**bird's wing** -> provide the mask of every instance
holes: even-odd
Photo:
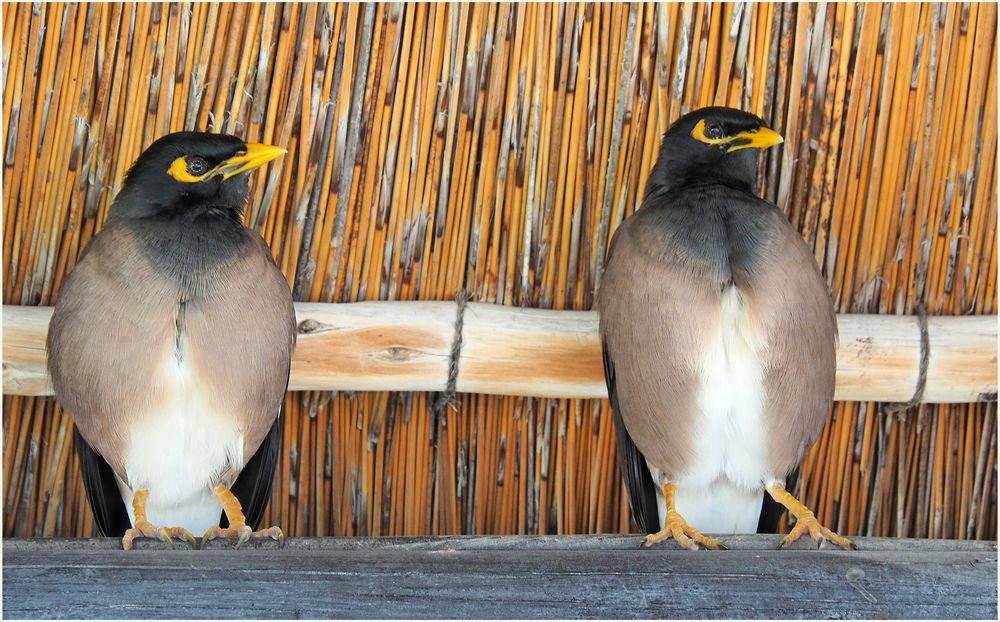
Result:
[[[61,405],[72,417],[88,448],[103,458],[118,476],[127,481],[124,464],[131,418],[134,414],[148,410],[157,393],[155,382],[160,362],[168,359],[175,343],[175,316],[171,310],[181,295],[176,285],[156,275],[134,257],[142,255],[135,240],[122,226],[110,224],[93,238],[63,285],[50,325],[48,336],[48,365],[56,395]]]
[[[185,355],[200,381],[213,390],[213,406],[218,412],[233,413],[243,436],[243,454],[246,460],[255,454],[271,431],[284,401],[289,375],[291,354],[296,338],[295,313],[287,281],[275,264],[265,243],[256,233],[247,231],[248,238],[240,256],[214,270],[205,288],[212,293],[192,299],[184,308]]]
[[[295,312],[287,283],[275,264],[266,245],[255,233],[252,250],[247,254],[236,274],[219,285],[224,306],[205,307],[204,321],[193,327],[193,336],[200,342],[198,358],[213,365],[225,365],[230,372],[225,379],[226,394],[234,400],[233,406],[241,412],[245,451],[253,453],[230,488],[242,507],[248,525],[255,529],[259,527],[273,489],[284,423],[284,405],[295,337]],[[219,521],[219,527],[229,527],[229,520],[224,511]],[[247,352],[258,364],[247,365]],[[250,275],[253,282],[245,282],[243,275]],[[268,433],[261,439],[260,430]],[[277,409],[267,410],[276,403]]]
[[[625,486],[628,493],[633,514],[640,529],[646,533],[654,533],[659,530],[659,518],[657,504],[656,488],[643,455],[634,444],[622,419],[617,396],[614,363],[609,354],[606,345],[602,342],[605,376],[615,427],[618,459]]]
[[[751,307],[766,344],[761,355],[764,370],[764,411],[767,416],[768,433],[771,438],[770,466],[775,477],[784,477],[796,468],[810,445],[818,438],[829,415],[835,386],[837,327],[835,311],[828,288],[810,249],[777,208],[762,201],[763,212],[770,221],[767,228],[769,235],[762,239],[746,289]],[[742,278],[737,269],[733,275],[738,281]]]
[[[79,459],[85,490],[94,514],[96,524],[100,534],[106,537],[121,537],[132,526],[113,471],[107,462],[87,442],[74,425],[76,453]]]
[[[623,224],[615,234],[599,292],[600,328],[606,359],[614,364],[615,411],[636,450],[669,477],[683,473],[695,454],[694,440],[697,432],[693,415],[697,408],[701,351],[700,339],[718,322],[720,293],[697,256],[695,243],[677,244],[669,236],[684,235],[683,228],[658,221],[667,211],[643,208]]]
[[[239,260],[223,268],[212,280],[212,296],[196,304],[186,313],[185,320],[193,363],[204,375],[207,382],[220,387],[219,399],[228,411],[238,413],[244,438],[244,455],[253,455],[243,466],[230,489],[240,502],[248,525],[258,529],[271,494],[283,432],[284,402],[288,384],[291,354],[296,340],[295,312],[287,282],[275,264],[268,247],[256,233],[248,232],[250,242]],[[219,525],[224,528],[228,526],[228,519],[223,512]]]
[[[291,352],[296,340],[295,313],[287,283],[275,264],[268,248],[259,236],[253,233],[253,243],[237,270],[218,285],[220,297],[227,302],[224,307],[212,309],[194,329],[205,347],[199,349],[213,365],[228,365],[231,372],[227,377],[226,393],[236,399],[243,400],[245,395],[257,395],[250,402],[241,401],[237,406],[244,415],[245,451],[254,452],[229,490],[240,500],[248,526],[258,528],[271,495],[283,432],[284,400],[288,385]],[[238,358],[247,351],[253,351],[261,366],[245,366]],[[230,346],[222,353],[212,342],[221,338]],[[228,527],[228,519],[223,512],[219,526]],[[277,401],[277,409],[269,412],[268,405]],[[261,302],[267,305],[267,309],[256,309]],[[251,275],[252,281],[246,283],[244,275]],[[268,432],[261,440],[259,435],[261,430]]]

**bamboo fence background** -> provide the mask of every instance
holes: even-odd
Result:
[[[842,312],[912,313],[922,300],[933,314],[995,314],[997,261],[996,156],[996,6],[992,4],[681,4],[659,5],[3,4],[3,304],[51,305],[82,248],[100,227],[123,173],[145,145],[170,130],[209,128],[288,147],[289,154],[256,176],[246,219],[267,240],[299,301],[450,300],[464,287],[478,301],[562,309],[590,309],[609,235],[637,205],[662,132],[681,113],[701,105],[724,104],[756,111],[787,139],[763,161],[763,194],[781,206],[814,249]],[[607,403],[602,401],[459,395],[452,407],[434,410],[435,395],[408,393],[311,393],[288,394],[282,457],[268,519],[293,535],[613,532],[630,530]],[[920,407],[890,415],[877,403],[840,403],[803,467],[802,498],[826,524],[844,534],[996,538],[996,403]],[[50,398],[3,397],[4,535],[89,536],[94,530],[72,449],[71,421]]]

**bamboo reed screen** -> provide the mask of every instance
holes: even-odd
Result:
[[[759,113],[787,138],[764,162],[763,193],[781,207],[813,248],[842,312],[911,313],[924,300],[933,314],[994,314],[996,294],[997,8],[991,4],[682,4],[663,5],[4,4],[3,8],[3,303],[50,306],[83,247],[100,227],[123,174],[142,148],[167,131],[206,128],[287,147],[290,153],[257,177],[246,221],[268,241],[298,300],[451,299],[465,287],[474,300],[561,309],[590,309],[608,238],[637,205],[663,130],[683,112],[707,104],[738,106]],[[616,532],[630,530],[607,402],[461,395],[453,406],[435,415],[433,394],[289,394],[282,456],[268,519],[293,535]],[[800,491],[823,522],[844,534],[980,538],[996,537],[996,404],[926,406],[890,416],[876,403],[841,403],[804,464]],[[71,421],[50,399],[6,396],[4,403],[4,535],[85,536],[94,532],[72,447]]]

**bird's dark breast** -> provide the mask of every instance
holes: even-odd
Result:
[[[251,233],[224,211],[209,209],[196,209],[174,215],[159,215],[140,219],[128,220],[123,223],[153,272],[176,283],[194,296],[209,288],[221,269],[235,262],[252,247],[254,241]]]
[[[641,228],[641,236],[648,252],[658,256],[660,260],[685,267],[700,278],[709,279],[721,290],[730,285],[744,286],[749,284],[767,259],[773,232],[774,207],[744,192],[717,185],[706,186],[696,186],[672,192],[670,197],[647,202],[647,207],[635,217],[648,220],[648,225]]]

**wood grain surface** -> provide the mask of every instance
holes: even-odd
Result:
[[[300,335],[293,358],[289,390],[440,391],[446,388],[451,347],[455,334],[456,302],[296,303]],[[606,398],[596,312],[547,310],[472,303],[466,305],[457,388],[459,392],[557,398]],[[839,314],[837,400],[907,401],[913,395],[918,376],[920,356],[920,328],[915,316],[884,316],[869,314]],[[982,401],[997,392],[997,321],[995,316],[929,318],[931,356],[923,402],[954,403]],[[51,308],[3,307],[3,370],[4,394],[45,395],[52,394],[45,368],[45,336]]]
[[[868,538],[857,538],[858,551],[816,550],[806,541],[793,550],[776,551],[777,535],[728,537],[729,551],[683,551],[669,545],[643,550],[637,536],[290,539],[283,551],[272,548],[203,551],[150,549],[123,552],[116,540],[4,540],[4,616],[12,618],[718,618],[997,618],[996,543]]]

